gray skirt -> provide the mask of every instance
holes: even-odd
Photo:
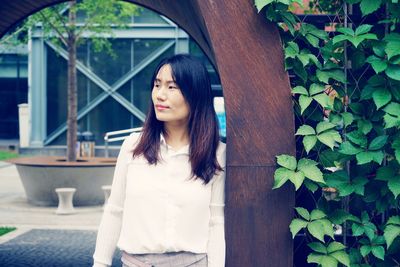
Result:
[[[207,253],[198,254],[189,252],[173,252],[158,254],[129,254],[123,251],[121,260],[123,264],[122,267],[207,267]]]

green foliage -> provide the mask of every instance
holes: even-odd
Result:
[[[276,170],[274,176],[275,179],[273,188],[278,188],[280,187],[289,180],[295,185],[297,191],[303,183],[306,178],[312,181],[325,184],[322,173],[317,166],[318,163],[312,160],[303,158],[297,162],[294,156],[286,155],[281,155],[277,157],[277,162],[281,167]]]
[[[19,25],[15,31],[9,33],[8,37],[0,39],[0,44],[5,45],[15,45],[15,41],[25,43],[28,41],[29,31],[40,29],[43,33],[44,38],[51,41],[56,45],[66,47],[70,46],[68,36],[75,36],[76,46],[82,44],[85,40],[90,39],[94,51],[98,52],[103,50],[114,56],[110,41],[113,36],[112,29],[119,28],[126,28],[131,16],[141,11],[137,6],[126,2],[114,0],[85,0],[79,1],[71,8],[68,3],[63,3],[43,9],[27,18],[24,22]],[[83,21],[79,20],[74,23],[70,23],[68,15],[72,11],[78,14],[83,14],[85,19]]]
[[[314,237],[324,243],[324,236],[326,235],[334,239],[334,233],[331,221],[327,220],[327,215],[322,211],[317,209],[313,210],[310,214],[306,209],[298,207],[296,209],[301,218],[297,218],[292,221],[290,225],[290,229],[293,237],[294,238],[299,231],[304,228]]]
[[[16,230],[16,228],[14,227],[0,227],[0,236],[4,235],[12,231]]]
[[[340,263],[346,266],[350,266],[350,259],[348,254],[346,253],[344,245],[338,242],[332,242],[326,246],[318,242],[312,242],[307,245],[314,251],[308,256],[307,261],[309,263],[315,263],[321,266],[326,267],[332,267],[336,266]]]
[[[286,69],[291,75],[292,94],[295,114],[298,121],[295,137],[300,146],[297,159],[290,155],[278,155],[273,188],[278,189],[288,182],[294,184],[296,190],[308,191],[315,199],[314,208],[296,208],[297,215],[289,225],[293,238],[301,232],[305,234],[305,240],[312,251],[306,261],[321,266],[399,266],[400,244],[400,74],[400,3],[396,0],[366,0],[310,1],[310,10],[335,13],[341,18],[336,20],[335,32],[328,36],[327,32],[301,20],[292,12],[295,1],[255,1],[258,11],[265,14],[266,19],[277,24],[281,35]],[[360,9],[362,17],[360,24],[352,22],[346,25],[342,21],[344,3],[353,5],[353,9]],[[346,236],[351,237],[352,243],[337,243],[332,225],[341,226]],[[376,24],[372,22],[371,18],[379,18]],[[363,22],[368,15],[369,24]]]

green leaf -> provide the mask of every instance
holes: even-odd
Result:
[[[400,162],[400,138],[397,139],[393,142],[392,147],[395,152],[395,156],[399,164]],[[400,126],[400,121],[399,124]]]
[[[360,6],[361,11],[363,16],[370,14],[375,11],[380,7],[381,3],[382,0],[362,0]]]
[[[384,50],[385,51],[387,55],[389,60],[393,57],[397,55],[400,55],[400,34],[398,33],[391,33],[387,35],[386,35],[384,39],[387,42],[385,47]]]
[[[320,221],[316,220],[318,221],[313,221],[311,222],[307,225],[307,229],[311,235],[322,242],[324,242],[324,228],[323,224]]]
[[[298,165],[298,170],[302,171],[307,178],[315,182],[319,182],[325,184],[322,173],[316,165],[318,164],[315,161],[308,159],[303,158],[299,160]]]
[[[329,254],[337,251],[344,250],[346,247],[342,244],[338,242],[334,241],[335,242],[332,242],[328,245],[327,250],[327,251]]]
[[[316,65],[318,69],[319,68],[322,68],[321,64],[316,56],[312,54],[309,54],[310,61]]]
[[[310,190],[313,193],[315,193],[318,189],[319,188],[318,185],[310,180],[309,181],[308,179],[303,182],[303,183],[309,191]]]
[[[362,133],[359,131],[354,131],[347,133],[346,136],[351,142],[356,144],[363,148],[366,148],[367,146],[368,141],[366,136]]]
[[[383,136],[379,136],[373,139],[369,145],[369,150],[378,150],[380,149],[386,144],[388,137],[387,135],[381,135]]]
[[[388,114],[386,114],[383,116],[385,124],[385,129],[393,127],[399,127],[400,125],[400,118],[398,117],[392,116]]]
[[[376,257],[382,260],[384,260],[385,252],[384,247],[380,246],[373,246],[372,249],[372,254]]]
[[[274,176],[274,184],[272,189],[280,188],[283,184],[285,184],[290,177],[294,175],[294,171],[284,168],[279,168],[275,171]]]
[[[341,34],[334,36],[332,39],[333,44],[339,43],[344,41],[349,40],[349,36],[344,34]]]
[[[314,129],[310,126],[305,124],[300,126],[295,134],[296,135],[314,135],[316,134]]]
[[[342,33],[346,35],[353,36],[355,35],[354,31],[350,28],[344,27],[339,27],[335,30],[338,32]]]
[[[370,151],[371,154],[372,152],[373,160],[374,161],[379,164],[383,164],[382,163],[384,157],[384,153],[381,151]]]
[[[393,176],[388,179],[388,187],[389,189],[393,194],[396,199],[400,193],[400,176]]]
[[[304,208],[300,207],[296,207],[295,209],[299,215],[303,218],[308,221],[310,220],[310,215],[308,211]]]
[[[307,153],[308,154],[315,145],[317,141],[317,137],[314,135],[310,135],[308,136],[304,136],[303,141],[303,145]]]
[[[363,196],[364,196],[364,187],[368,182],[369,180],[366,178],[362,176],[360,176],[355,178],[354,178],[352,182],[353,188],[355,193],[360,195]]]
[[[287,46],[285,49],[285,58],[294,58],[298,55],[299,51],[299,49],[298,45],[294,42],[289,42],[288,41]]]
[[[295,60],[293,64],[293,70],[295,74],[305,82],[307,81],[307,77],[308,77],[307,73],[303,66],[299,60]]]
[[[347,221],[358,221],[359,223],[359,219],[355,216],[349,213],[342,209],[336,209],[329,215],[329,219],[335,224],[342,224]]]
[[[293,219],[289,227],[292,234],[292,238],[294,239],[296,235],[299,231],[307,226],[308,222],[300,219],[295,218],[297,219]]]
[[[330,254],[330,256],[334,258],[342,264],[349,267],[350,265],[350,258],[348,254],[344,251],[343,250],[341,251],[337,251]]]
[[[354,119],[352,114],[348,112],[344,112],[340,115],[342,115],[344,126],[346,127],[350,125],[352,124],[350,123],[352,123]]]
[[[367,151],[362,151],[356,155],[357,163],[359,165],[365,164],[370,162],[373,161],[373,156],[371,152]]]
[[[295,186],[295,190],[297,191],[301,186],[305,178],[304,174],[301,172],[294,172],[293,175],[290,176],[289,179]]]
[[[310,218],[312,220],[316,220],[324,218],[327,216],[323,211],[318,209],[315,209],[311,211]]]
[[[375,54],[376,55],[382,58],[385,57],[385,43],[383,42],[376,42],[373,47],[372,47]]]
[[[310,34],[307,34],[304,36],[306,39],[310,44],[312,46],[316,48],[320,47],[319,46],[319,39],[316,37]]]
[[[331,129],[336,127],[336,125],[326,121],[322,121],[318,123],[316,127],[316,131],[318,134],[323,132],[324,131]]]
[[[324,256],[324,255],[313,253],[312,253],[308,255],[307,259],[307,263],[315,263],[319,265],[317,266],[320,266],[323,258]]]
[[[280,156],[276,156],[277,160],[277,162],[279,165],[284,167],[293,171],[296,169],[297,163],[296,159],[294,156],[288,155],[278,155]]]
[[[377,88],[372,86],[373,85],[368,84],[362,89],[361,93],[360,100],[367,100],[372,99],[372,95],[375,90],[377,90]]]
[[[316,74],[317,78],[321,81],[327,84],[329,84],[329,79],[333,79],[340,82],[345,83],[346,80],[344,74],[343,70],[337,70],[339,69],[334,70],[322,71],[318,69],[317,68]]]
[[[376,226],[373,223],[369,222],[365,223],[364,224],[364,229],[365,233],[370,240],[373,240],[376,235],[375,233],[377,229],[376,230]]]
[[[383,109],[385,112],[391,115],[400,117],[400,104],[395,102],[392,102],[390,103],[384,108]]]
[[[324,267],[337,267],[338,263],[338,261],[334,258],[330,256],[323,256],[321,262],[321,266]]]
[[[384,230],[384,236],[386,241],[387,247],[388,248],[392,245],[393,241],[399,236],[400,236],[400,225],[387,225]]]
[[[307,89],[302,86],[297,86],[293,88],[292,89],[292,94],[297,94],[304,95],[308,96],[308,92]]]
[[[371,56],[367,58],[367,62],[371,64],[372,67],[377,74],[383,71],[387,68],[388,64],[387,63],[384,59],[379,58],[373,55],[371,55]]]
[[[303,113],[306,109],[311,103],[312,102],[312,98],[304,95],[300,95],[299,100],[299,104],[301,108],[301,114],[303,114]]]
[[[322,243],[318,242],[314,242],[307,244],[313,251],[323,254],[327,254],[327,249]]]
[[[314,84],[311,84],[309,91],[310,91],[310,95],[314,95],[319,93],[324,92],[325,88],[325,86],[320,84],[312,83]]]
[[[364,257],[366,256],[371,252],[372,248],[372,247],[368,245],[363,245],[365,246],[361,246],[360,251],[362,256]]]
[[[306,54],[302,53],[304,54],[298,54],[297,57],[301,62],[304,67],[309,64],[310,60],[310,54]]]
[[[365,233],[364,228],[362,225],[363,224],[354,223],[352,225],[352,232],[354,236],[360,236]]]
[[[353,45],[357,48],[360,43],[364,41],[369,39],[370,40],[376,40],[378,39],[376,35],[374,34],[368,33],[370,34],[365,34],[358,36],[350,37],[349,40]]]
[[[314,95],[313,98],[316,101],[324,108],[330,108],[332,105],[333,100],[326,94],[325,93],[321,93],[321,94]]]
[[[356,155],[358,153],[362,152],[363,150],[352,145],[349,141],[346,141],[342,143],[339,148],[339,152],[346,155]]]
[[[384,181],[388,181],[390,177],[396,176],[395,175],[395,169],[389,166],[385,166],[378,168],[376,172],[376,179],[379,180]]]
[[[377,108],[378,109],[390,102],[392,96],[389,90],[384,89],[380,89],[373,92],[372,97]]]
[[[322,223],[324,230],[324,234],[327,235],[333,239],[334,239],[334,232],[332,222],[331,222],[327,219],[320,219],[322,220],[317,220]]]
[[[255,0],[255,5],[259,13],[265,6],[266,6],[272,3],[273,2],[275,1],[273,0]]]
[[[369,120],[361,119],[357,121],[357,125],[359,129],[362,133],[367,134],[372,130],[372,124]]]
[[[346,196],[351,194],[354,192],[360,195],[364,195],[364,187],[367,182],[368,184],[368,179],[365,178],[360,176],[350,180],[350,178],[345,171],[341,170],[330,174],[325,174],[324,177],[326,180],[327,185],[338,189],[340,197],[341,196]]]
[[[359,35],[367,33],[372,29],[373,25],[365,24],[361,24],[363,25],[358,26],[355,31],[355,35]]]
[[[400,216],[392,216],[388,219],[387,224],[395,224],[399,225],[400,228]]]
[[[337,131],[332,131],[334,130],[330,131],[324,132],[318,135],[317,137],[320,142],[326,145],[332,149],[333,150],[336,141],[340,143],[342,141],[340,135]]]
[[[392,78],[392,79],[400,81],[400,66],[391,64],[390,63],[388,67],[385,71],[388,77]]]

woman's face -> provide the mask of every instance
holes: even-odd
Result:
[[[172,74],[172,70],[170,65],[164,65],[159,71],[157,75],[153,85],[152,96],[156,117],[160,121],[171,124],[178,125],[187,125],[188,120],[189,116],[190,110],[189,106],[187,102],[184,98],[180,89],[173,79]]]

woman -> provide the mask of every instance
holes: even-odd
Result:
[[[121,249],[123,266],[189,267],[223,267],[225,262],[224,214],[225,158],[225,145],[219,141],[218,125],[212,99],[210,81],[205,66],[189,55],[175,55],[162,61],[156,69],[152,78],[152,93],[151,104],[141,134],[132,134],[123,142],[118,158],[114,175],[111,193],[99,228],[94,256],[94,266],[110,266],[116,245]]]

